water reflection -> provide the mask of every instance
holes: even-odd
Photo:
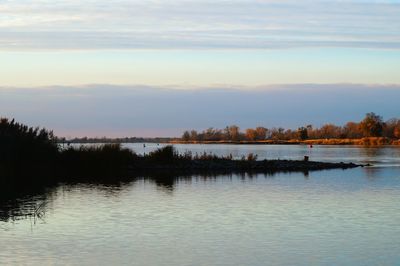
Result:
[[[122,182],[116,182],[60,184],[14,196],[9,192],[7,197],[2,193],[0,226],[2,241],[7,242],[0,250],[1,264],[26,264],[41,265],[60,261],[72,265],[188,265],[196,263],[207,265],[263,265],[267,262],[272,265],[395,265],[399,261],[400,217],[400,172],[398,168],[376,167],[341,170],[312,171],[306,175],[302,173],[197,175],[173,174],[141,177],[126,179]],[[31,213],[39,208],[41,217],[33,227],[34,217]]]
[[[104,197],[115,198],[120,196],[126,190],[135,185],[136,180],[144,180],[156,186],[160,190],[172,196],[177,184],[196,182],[216,183],[222,176],[225,181],[236,179],[246,182],[262,177],[267,178],[273,177],[276,173],[229,173],[225,172],[211,173],[203,172],[192,175],[183,173],[172,172],[162,173],[139,173],[133,176],[118,179],[119,181],[115,181],[105,178],[99,183],[88,181],[79,183],[36,185],[32,184],[16,188],[0,185],[0,221],[6,222],[16,221],[22,219],[45,219],[47,211],[52,208],[50,203],[62,193],[69,193],[81,189],[95,190],[101,192]],[[241,146],[235,145],[176,145],[177,149],[182,152],[189,150],[196,152],[205,151],[214,153],[218,155],[226,155],[231,153],[238,157],[249,152],[253,152],[258,155],[260,159],[271,158],[275,159],[279,157],[283,158],[296,159],[307,151],[313,159],[325,161],[336,161],[371,163],[375,167],[366,167],[360,170],[365,178],[373,181],[392,173],[392,177],[399,177],[400,155],[400,147],[376,147],[316,146],[311,150],[306,147],[300,146],[268,145],[245,145]],[[311,173],[307,171],[301,173],[305,180],[309,180]],[[129,147],[136,149],[134,145]],[[342,174],[347,175],[348,171]]]
[[[366,157],[372,157],[370,158],[376,157],[380,157],[386,153],[386,149],[381,147],[374,147],[362,146],[361,149]]]
[[[34,223],[38,220],[44,220],[47,211],[51,206],[52,201],[59,196],[58,193],[68,193],[77,188],[88,187],[102,191],[106,197],[109,196],[117,197],[122,188],[129,186],[129,183],[116,182],[118,183],[97,183],[85,184],[81,183],[67,184],[52,184],[36,186],[33,185],[25,187],[22,191],[20,187],[16,188],[11,186],[1,186],[0,191],[0,221],[7,222],[14,222],[23,219],[32,219]]]
[[[29,189],[25,189],[22,193],[21,191],[17,192],[12,188],[2,186],[0,190],[0,221],[7,222],[12,221],[16,221],[22,219],[33,218],[35,222],[37,218],[38,219],[43,219],[45,215],[47,207],[54,197],[56,197],[56,187],[35,187],[33,186]]]
[[[135,181],[143,180],[156,185],[158,189],[167,193],[172,193],[178,183],[191,183],[192,181],[213,183],[217,182],[219,178],[232,181],[234,177],[244,181],[250,181],[261,177],[266,178],[271,178],[277,173],[273,172],[267,173],[251,173],[253,172],[224,174],[218,173],[203,173],[195,175],[190,175],[179,173],[161,173],[138,177],[124,178],[123,181],[114,181],[102,180],[102,182],[90,182],[66,183],[36,186],[29,186],[22,191],[18,188],[3,186],[0,189],[0,221],[6,222],[29,218],[34,220],[39,219],[43,220],[52,200],[62,194],[84,189],[95,190],[101,192],[104,197],[117,197],[125,190],[135,185]],[[303,174],[306,180],[309,175],[308,171],[304,172],[297,172]]]

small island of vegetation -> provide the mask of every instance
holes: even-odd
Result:
[[[63,182],[87,180],[118,179],[129,176],[142,176],[168,172],[173,172],[190,174],[207,173],[232,173],[255,172],[269,173],[279,171],[306,171],[336,168],[346,169],[360,166],[352,163],[334,163],[314,162],[306,160],[257,160],[257,156],[251,154],[239,160],[234,160],[232,156],[220,157],[210,154],[192,154],[188,152],[180,154],[171,146],[167,146],[145,155],[140,155],[131,150],[124,148],[119,144],[108,144],[97,146],[81,146],[77,147],[69,146],[65,148],[59,143],[59,139],[52,132],[42,128],[33,128],[2,117],[0,121],[0,184],[20,184],[47,182]]]

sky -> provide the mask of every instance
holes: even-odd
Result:
[[[400,1],[347,0],[343,1],[305,0],[301,1],[247,0],[172,0],[168,1],[148,0],[87,1],[69,0],[16,0],[12,1],[0,0],[0,116],[14,117],[26,123],[53,128],[60,135],[119,136],[144,135],[149,136],[178,135],[185,128],[223,127],[232,121],[246,128],[261,123],[265,125],[293,127],[307,123],[343,122],[359,119],[365,112],[374,111],[383,115],[400,117],[400,113],[390,97],[399,94],[400,72]],[[310,105],[306,97],[314,99],[314,112],[299,112],[293,105]],[[348,110],[339,116],[328,115],[330,103],[336,101],[338,109]],[[176,114],[164,101],[187,107],[187,112]],[[107,104],[108,119],[100,120],[101,104]],[[260,99],[277,108],[256,109]],[[201,112],[209,114],[208,118],[200,116],[195,106],[203,106]],[[340,94],[349,106],[341,108]],[[87,110],[84,106],[93,106],[98,112]],[[386,99],[386,103],[377,103],[377,98]],[[293,112],[293,116],[278,111]],[[193,95],[203,101],[197,103]],[[77,110],[86,110],[78,116]],[[121,113],[136,113],[129,116]]]

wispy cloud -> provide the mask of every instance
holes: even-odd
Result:
[[[39,0],[19,0],[15,1],[0,1],[0,49],[134,49],[143,48],[166,49],[212,49],[216,48],[231,49],[267,49],[301,47],[351,47],[400,49],[400,1],[325,1],[321,0],[311,1],[229,0],[212,1],[208,0],[180,0],[164,1],[150,0],[130,1],[126,0],[110,1],[101,0],[93,1],[63,0],[59,1]]]

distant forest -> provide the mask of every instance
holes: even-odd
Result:
[[[209,128],[201,132],[194,130],[184,132],[181,138],[182,141],[243,141],[285,140],[329,139],[358,139],[368,137],[383,137],[391,139],[400,139],[400,119],[394,118],[386,121],[380,116],[372,112],[366,114],[365,118],[359,122],[347,122],[344,126],[340,126],[329,123],[318,128],[311,125],[302,126],[295,130],[291,129],[277,128],[268,128],[261,126],[254,128],[249,128],[242,132],[239,127],[235,125],[228,126],[222,129]]]

